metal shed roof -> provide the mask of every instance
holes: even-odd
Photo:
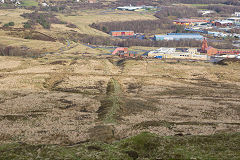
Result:
[[[198,39],[200,40],[204,38],[202,35],[156,35],[154,36],[155,40],[173,40],[188,39]]]
[[[167,33],[167,35],[201,35],[198,33]]]

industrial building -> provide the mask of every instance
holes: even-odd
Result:
[[[112,53],[112,55],[125,54],[129,53],[128,48],[120,47],[116,48]]]
[[[121,7],[117,7],[117,10],[124,10],[129,11],[133,11],[141,9],[143,9],[143,7],[141,6],[125,6]]]
[[[99,1],[97,0],[88,0],[88,3],[97,3]]]
[[[199,25],[205,23],[209,23],[209,21],[200,19],[177,19],[179,20],[174,20],[173,23],[179,25],[185,25],[187,26],[192,25],[190,26]]]
[[[120,47],[116,48],[112,53],[112,55],[117,55],[121,58],[135,58],[139,55],[137,53],[133,52],[129,52],[128,48]]]
[[[128,36],[134,36],[134,31],[111,31],[111,35],[114,37]]]
[[[235,12],[232,16],[240,17],[240,12]]]
[[[161,40],[186,40],[190,39],[197,40],[203,40],[204,37],[201,35],[197,33],[169,33],[166,35],[156,35],[154,36],[154,40],[158,41]]]
[[[165,59],[187,59],[204,60],[208,60],[212,57],[216,57],[220,56],[223,58],[235,58],[240,56],[240,50],[219,50],[213,47],[209,46],[208,47],[207,40],[204,38],[203,42],[202,40],[202,45],[201,49],[191,48],[164,48],[164,47],[151,51],[148,53],[148,57],[154,58]]]
[[[233,25],[233,21],[227,20],[218,20],[220,21],[215,21],[214,25],[220,27],[218,26],[222,27],[231,26]]]
[[[232,21],[234,25],[240,25],[240,17],[231,17],[226,20],[231,21]]]
[[[215,55],[219,56],[220,55],[224,57],[224,55],[226,55],[225,57],[229,58],[231,57],[235,57],[240,55],[240,50],[219,50],[210,46],[208,46],[207,41],[205,38],[202,43],[201,51],[202,53],[206,53],[209,56],[217,56]]]
[[[240,21],[240,17],[231,17],[226,20],[231,21],[234,23],[239,23]]]
[[[165,48],[163,47],[156,50],[151,51],[148,53],[148,57],[163,59],[194,59],[203,60],[207,60],[207,55],[201,55],[196,48]]]
[[[129,6],[117,7],[117,10],[134,11],[143,10],[153,9],[156,7],[152,6],[144,6],[146,5],[140,6],[130,6],[132,5]]]
[[[204,34],[206,34],[210,36],[221,38],[231,37],[240,38],[240,34],[234,33],[228,33],[220,32],[212,31],[208,31],[200,29],[195,29],[192,27],[190,28],[185,28],[185,31],[198,32]],[[218,28],[218,30],[222,30],[226,32],[227,31],[229,31],[227,30],[232,28]]]
[[[215,13],[215,11],[211,10],[199,10],[198,13],[200,13],[202,16]]]

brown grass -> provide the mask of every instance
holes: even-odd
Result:
[[[172,64],[166,62],[154,60],[128,60],[124,62],[122,67],[105,59],[99,59],[79,57],[74,60],[63,54],[60,59],[58,56],[48,56],[34,60],[30,58],[26,60],[21,58],[0,57],[3,65],[0,74],[0,89],[1,95],[0,108],[0,122],[1,126],[0,133],[3,141],[13,141],[17,140],[32,143],[59,143],[63,144],[89,140],[89,130],[95,126],[106,124],[102,120],[98,118],[98,111],[102,101],[106,96],[107,84],[112,77],[119,83],[121,90],[119,109],[115,111],[118,116],[117,126],[113,122],[114,130],[114,137],[122,138],[127,136],[134,135],[142,131],[148,131],[161,135],[187,134],[202,135],[206,135],[221,132],[235,132],[239,131],[239,89],[240,85],[238,80],[239,76],[238,65],[222,66],[199,62],[194,63],[190,62],[183,62]],[[3,67],[11,64],[13,67]],[[112,114],[109,110],[106,113]]]

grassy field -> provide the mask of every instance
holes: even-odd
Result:
[[[59,14],[58,17],[62,20],[68,22],[70,22],[78,26],[79,32],[82,33],[94,35],[109,36],[108,34],[101,32],[90,27],[88,26],[93,23],[103,22],[120,21],[124,21],[129,20],[127,21],[133,20],[137,20],[141,19],[142,20],[150,19],[152,20],[157,18],[152,15],[153,14],[143,14],[135,12],[127,12],[112,10],[107,11],[101,10],[96,10],[92,11],[80,11],[76,13],[73,14],[75,15],[65,15]]]
[[[79,28],[69,28],[64,24],[52,24],[50,30],[44,29],[40,25],[35,26],[37,31],[43,33],[52,37],[57,38],[68,31],[73,30],[79,33],[104,36],[110,36],[107,34],[89,27],[89,25],[95,22],[106,21],[114,21],[119,20],[123,21],[127,20],[150,19],[157,19],[153,15],[149,14],[145,14],[133,12],[123,12],[112,10],[107,11],[101,10],[93,10],[95,11],[83,10],[85,11],[80,11],[76,13],[70,14],[59,14],[58,16],[61,20],[72,23],[76,24]],[[94,49],[79,43],[71,42],[71,46],[67,46],[67,42],[64,44],[57,42],[44,41],[38,40],[24,39],[24,32],[21,36],[19,33],[10,34],[11,32],[1,30],[0,34],[3,38],[0,40],[1,44],[8,46],[20,47],[24,46],[30,49],[38,51],[42,53],[49,52],[53,52],[62,53],[62,52],[70,54],[83,53],[88,53],[98,55],[96,54],[108,53],[112,53],[108,49],[98,48]],[[22,23],[28,21],[19,15],[30,12],[29,10],[19,9],[15,10],[0,10],[0,20],[3,24],[12,21],[15,23],[15,28],[22,27]]]
[[[21,6],[28,7],[34,6],[38,6],[38,2],[33,0],[25,0],[21,1]]]
[[[83,144],[77,145],[68,146],[46,145],[13,144],[0,144],[0,159],[43,159],[47,158],[62,159],[87,159],[91,160],[96,159],[114,159],[118,160],[123,159],[170,159],[240,159],[240,134],[220,134],[208,136],[187,136],[179,137],[181,136],[158,137],[157,135],[145,132],[141,133],[141,134],[109,144],[98,142],[88,142]]]
[[[197,7],[204,7],[210,5],[208,4],[190,4],[190,6]]]
[[[22,23],[27,21],[27,19],[22,18],[24,17],[19,16],[24,13],[28,13],[32,11],[21,9],[7,9],[5,10],[0,10],[0,22],[2,22],[2,24],[8,23],[10,22],[14,22],[16,27],[18,27],[22,26]]]

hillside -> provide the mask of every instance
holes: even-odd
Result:
[[[170,58],[148,57],[148,52],[163,47],[184,50],[190,48],[199,52],[198,56],[206,56],[207,52],[200,52],[202,40],[165,40],[157,41],[152,37],[156,34],[178,33],[185,34],[184,27],[173,23],[175,19],[184,17],[191,18],[210,18],[198,15],[197,9],[208,9],[217,3],[216,0],[187,1],[181,0],[164,1],[109,0],[91,4],[83,2],[52,1],[52,6],[45,7],[38,5],[36,1],[26,1],[24,6],[13,5],[8,3],[0,5],[0,124],[0,159],[125,159],[240,159],[240,80],[239,59],[226,58],[214,64],[208,59],[204,60],[185,58]],[[222,50],[238,50],[232,46],[237,37],[229,38],[211,37],[207,36],[209,45]],[[232,5],[228,0],[221,0],[220,5],[213,9],[220,10],[211,17],[230,16],[237,5]],[[112,30],[128,30],[128,28],[143,36],[142,40],[137,38],[115,37],[110,35]],[[127,11],[115,10],[116,6],[130,4],[137,5],[155,5],[155,8],[135,11]],[[128,57],[121,53],[112,56],[112,52],[118,47],[129,49]]]

